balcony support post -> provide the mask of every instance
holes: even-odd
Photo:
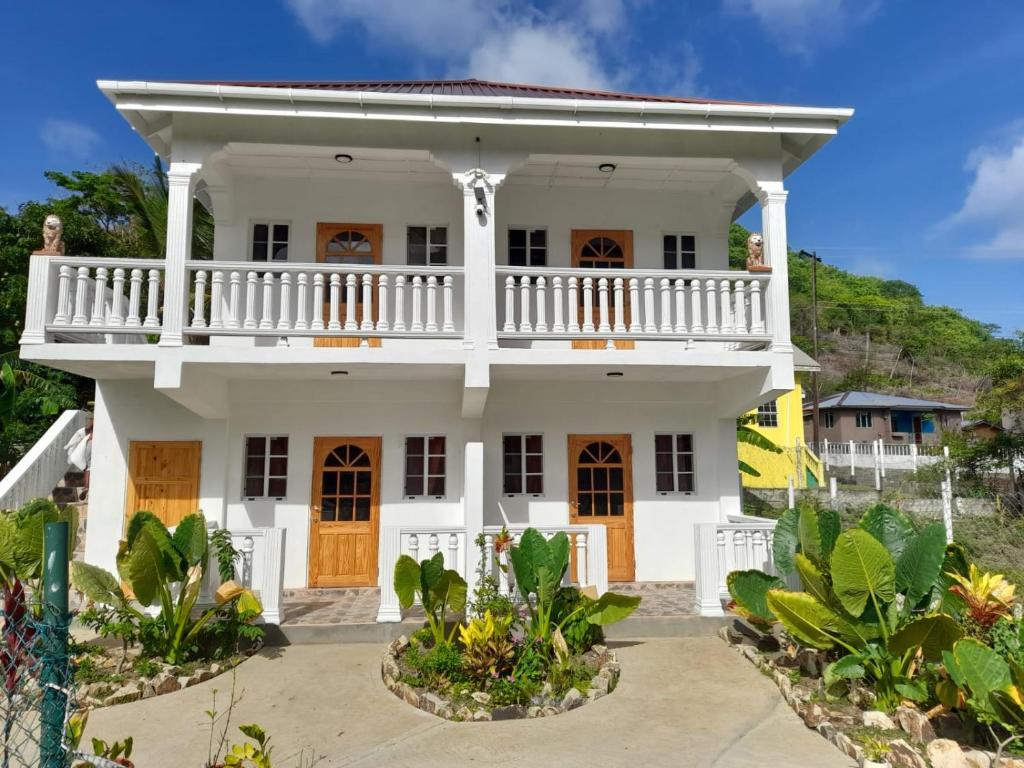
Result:
[[[167,171],[168,197],[162,328],[159,346],[182,346],[182,332],[188,295],[186,264],[191,255],[193,200],[200,163],[172,161]]]
[[[786,205],[787,193],[778,182],[762,184],[759,196],[761,207],[765,262],[773,271],[768,285],[766,306],[768,326],[773,338],[773,350],[791,354],[793,349],[790,334],[790,325],[788,291],[788,263],[786,217]]]
[[[463,195],[464,261],[465,276],[463,290],[464,312],[463,345],[465,349],[497,349],[497,331],[495,305],[496,290],[495,271],[495,191],[506,175],[490,173],[481,168],[472,168],[466,172],[453,172],[453,180]]]

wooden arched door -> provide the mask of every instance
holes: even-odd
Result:
[[[607,530],[608,575],[609,581],[632,581],[635,577],[635,566],[633,520],[633,496],[631,454],[631,439],[629,435],[568,435],[570,524],[604,524]]]
[[[318,263],[350,265],[357,267],[361,265],[374,265],[382,263],[382,224],[318,223],[317,228],[317,248],[316,259]],[[361,339],[353,337],[316,337],[314,346],[343,347],[358,347]],[[339,299],[339,321],[344,324],[347,315],[346,288],[343,279]],[[357,282],[355,315],[356,323],[361,322],[363,309],[361,277]],[[329,286],[325,285],[323,315],[325,326],[329,319],[330,298]],[[380,346],[380,339],[369,339],[369,346]],[[374,307],[374,320],[376,320],[377,307]]]
[[[572,266],[576,268],[606,270],[629,269],[633,267],[633,242],[631,230],[572,230]],[[574,341],[572,345],[574,349],[604,349],[608,346],[606,340],[588,340],[586,341]],[[631,340],[614,341],[615,349],[634,349],[635,343]],[[624,297],[624,318],[628,324],[629,315],[628,290]],[[582,294],[580,290],[580,324],[585,323]],[[595,290],[593,323],[597,326],[597,295]],[[609,297],[609,314],[614,315],[614,305]]]
[[[314,587],[373,586],[377,584],[381,437],[316,437],[314,447],[309,565],[309,586]]]

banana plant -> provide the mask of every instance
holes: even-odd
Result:
[[[838,518],[806,509],[791,514],[774,539],[776,567],[783,573],[796,572],[803,590],[791,593],[778,578],[757,570],[730,573],[726,583],[736,604],[746,613],[764,622],[780,621],[795,640],[813,649],[846,651],[824,671],[826,687],[845,681],[862,679],[873,684],[881,707],[894,708],[903,697],[920,702],[927,697],[927,689],[914,678],[923,661],[936,662],[962,635],[957,619],[936,611],[948,582],[942,571],[948,555],[943,527],[938,523],[919,528],[908,518],[890,507],[876,506],[867,512],[856,527],[839,533]]]
[[[568,568],[570,547],[567,535],[562,531],[547,539],[533,527],[524,531],[518,545],[512,547],[509,553],[517,587],[529,612],[528,632],[532,637],[540,639],[546,648],[550,647],[554,625],[552,614],[561,585]],[[640,603],[641,597],[606,592],[598,598],[581,600],[579,606],[557,623],[559,629],[582,612],[590,624],[602,626],[622,620],[632,613]]]
[[[457,571],[445,569],[443,554],[439,551],[431,558],[418,563],[409,555],[403,555],[396,561],[394,576],[394,589],[399,599],[400,606],[404,609],[410,608],[418,595],[424,609],[428,626],[433,636],[435,645],[451,642],[459,625],[455,622],[449,633],[445,632],[447,610],[460,615],[466,608],[468,585]]]

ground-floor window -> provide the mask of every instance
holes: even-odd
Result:
[[[856,428],[872,428],[872,413],[869,411],[858,411],[856,414]]]
[[[834,427],[834,414],[830,411],[822,411],[820,414],[820,423],[821,427],[830,429]]]
[[[663,494],[676,492],[683,493],[693,493],[695,488],[694,444],[692,435],[683,433],[655,434],[655,450],[656,490]]]
[[[543,494],[543,439],[541,434],[504,434],[503,439],[503,494],[508,495],[517,495],[521,494],[538,495]]]
[[[265,497],[281,499],[287,495],[288,448],[289,438],[285,436],[252,435],[245,438],[245,455],[243,496],[247,498],[258,498]]]
[[[427,435],[406,437],[405,485],[404,495],[408,498],[443,498],[446,493],[445,483],[446,471],[446,439],[444,435]]]

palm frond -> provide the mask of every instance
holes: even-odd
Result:
[[[757,470],[747,463],[741,460],[740,459],[738,463],[739,467],[739,471],[742,473],[752,477],[759,477],[762,475]]]

